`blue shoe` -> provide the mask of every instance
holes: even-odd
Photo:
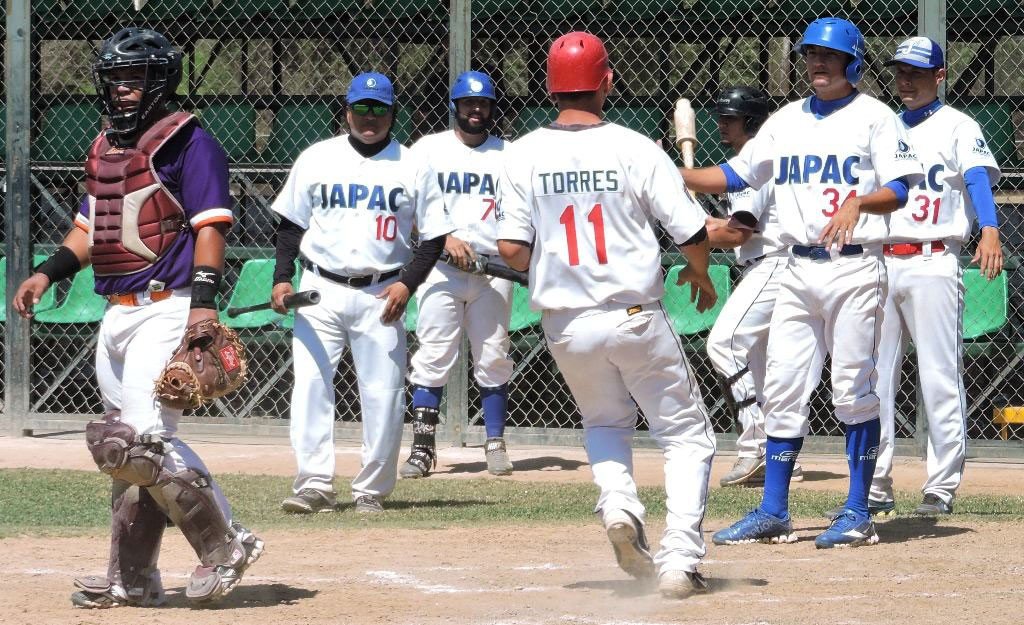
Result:
[[[887,518],[895,515],[895,502],[891,500],[878,502],[869,499],[868,506],[869,514],[873,517]],[[836,519],[846,511],[845,504],[827,511],[823,516],[830,521],[834,521]]]
[[[762,511],[758,508],[752,511],[742,519],[729,527],[715,533],[712,538],[713,543],[717,545],[727,545],[759,542],[775,544],[796,542],[797,538],[793,531],[791,519],[784,520]]]
[[[870,516],[866,518],[858,517],[852,510],[846,510],[834,519],[832,525],[824,532],[815,539],[815,546],[820,549],[867,546],[876,544],[880,541]]]

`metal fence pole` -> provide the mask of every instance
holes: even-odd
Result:
[[[14,288],[30,271],[31,245],[29,227],[30,187],[29,153],[30,137],[30,21],[29,0],[7,0],[5,79],[6,103],[6,162],[5,227],[7,267],[6,272],[7,295],[13,293]],[[10,297],[6,297],[6,315],[4,351],[5,367],[5,410],[10,420],[10,431],[13,436],[23,435],[23,422],[28,411],[30,382],[29,353],[30,323],[14,313]]]
[[[468,367],[468,342],[464,335],[460,345],[458,357],[451,373],[447,387],[447,402],[445,422],[443,428],[442,437],[459,446],[465,445],[465,434],[469,418],[468,394],[469,390]],[[451,0],[449,22],[449,85],[457,74],[470,69],[471,55],[471,8],[472,0]]]
[[[939,43],[943,50],[947,50],[946,27],[946,16],[947,0],[918,0],[918,35],[930,38]],[[943,81],[939,87],[939,99],[945,99],[945,89],[947,82]]]

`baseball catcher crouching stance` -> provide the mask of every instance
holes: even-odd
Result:
[[[86,163],[86,196],[61,247],[20,285],[13,302],[16,312],[29,319],[46,288],[91,264],[95,272],[95,291],[109,300],[97,339],[96,371],[106,416],[87,425],[87,445],[101,471],[113,477],[111,546],[106,576],[78,578],[72,604],[84,608],[160,605],[164,595],[157,561],[167,517],[180,529],[201,560],[185,587],[187,600],[200,604],[217,600],[232,591],[246,570],[263,552],[264,542],[233,520],[230,505],[198,455],[175,435],[182,410],[236,389],[244,380],[244,354],[236,335],[218,323],[214,300],[222,278],[226,232],[233,222],[226,153],[189,113],[169,113],[164,106],[181,78],[181,56],[160,33],[129,26],[107,39],[93,68],[93,78],[111,124],[92,144]]]

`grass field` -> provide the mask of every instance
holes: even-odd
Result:
[[[371,518],[354,515],[346,505],[338,515],[289,516],[278,509],[281,499],[290,493],[291,479],[278,476],[226,474],[217,478],[235,509],[235,516],[254,528],[395,527],[421,529],[468,525],[581,523],[592,519],[591,511],[598,491],[589,483],[562,484],[488,479],[400,481],[394,494],[386,502],[387,514]],[[18,535],[71,535],[107,530],[109,522],[109,479],[96,472],[80,471],[0,469],[0,538]],[[1024,520],[1024,496],[969,495],[956,500],[956,517],[1002,522]],[[736,519],[759,503],[761,489],[713,489],[709,496],[707,518]],[[793,490],[791,512],[794,517],[812,518],[843,501],[840,492]],[[641,488],[641,494],[652,520],[665,515],[664,494],[661,488]],[[909,514],[917,500],[917,494],[900,493],[898,513]],[[338,479],[337,492],[347,493],[348,483]]]

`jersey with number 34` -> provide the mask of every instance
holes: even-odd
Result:
[[[925,170],[924,180],[910,189],[907,205],[890,215],[890,238],[894,241],[930,241],[950,238],[963,241],[968,238],[976,216],[962,175],[973,167],[984,167],[988,173],[990,185],[995,185],[1000,176],[1000,170],[978,124],[963,113],[944,104],[929,117],[908,131]]]
[[[769,117],[757,134],[728,163],[742,179],[756,189],[774,179],[776,203],[782,242],[788,245],[816,245],[822,231],[846,199],[875,191],[888,182],[905,177],[912,187],[922,179],[922,169],[903,124],[884,103],[860,93],[849,104],[821,118],[810,110],[810,98],[788,104]],[[853,233],[853,243],[881,242],[888,236],[885,220],[880,216],[863,213]]]
[[[647,137],[612,122],[595,126],[543,127],[512,143],[506,151],[505,170],[499,184],[498,238],[533,243],[530,268],[531,305],[535,310],[585,308],[606,303],[643,304],[659,300],[665,293],[660,261],[661,253],[653,222],[658,221],[678,245],[686,241],[704,227],[707,215],[684,188],[681,176],[669,157]]]

